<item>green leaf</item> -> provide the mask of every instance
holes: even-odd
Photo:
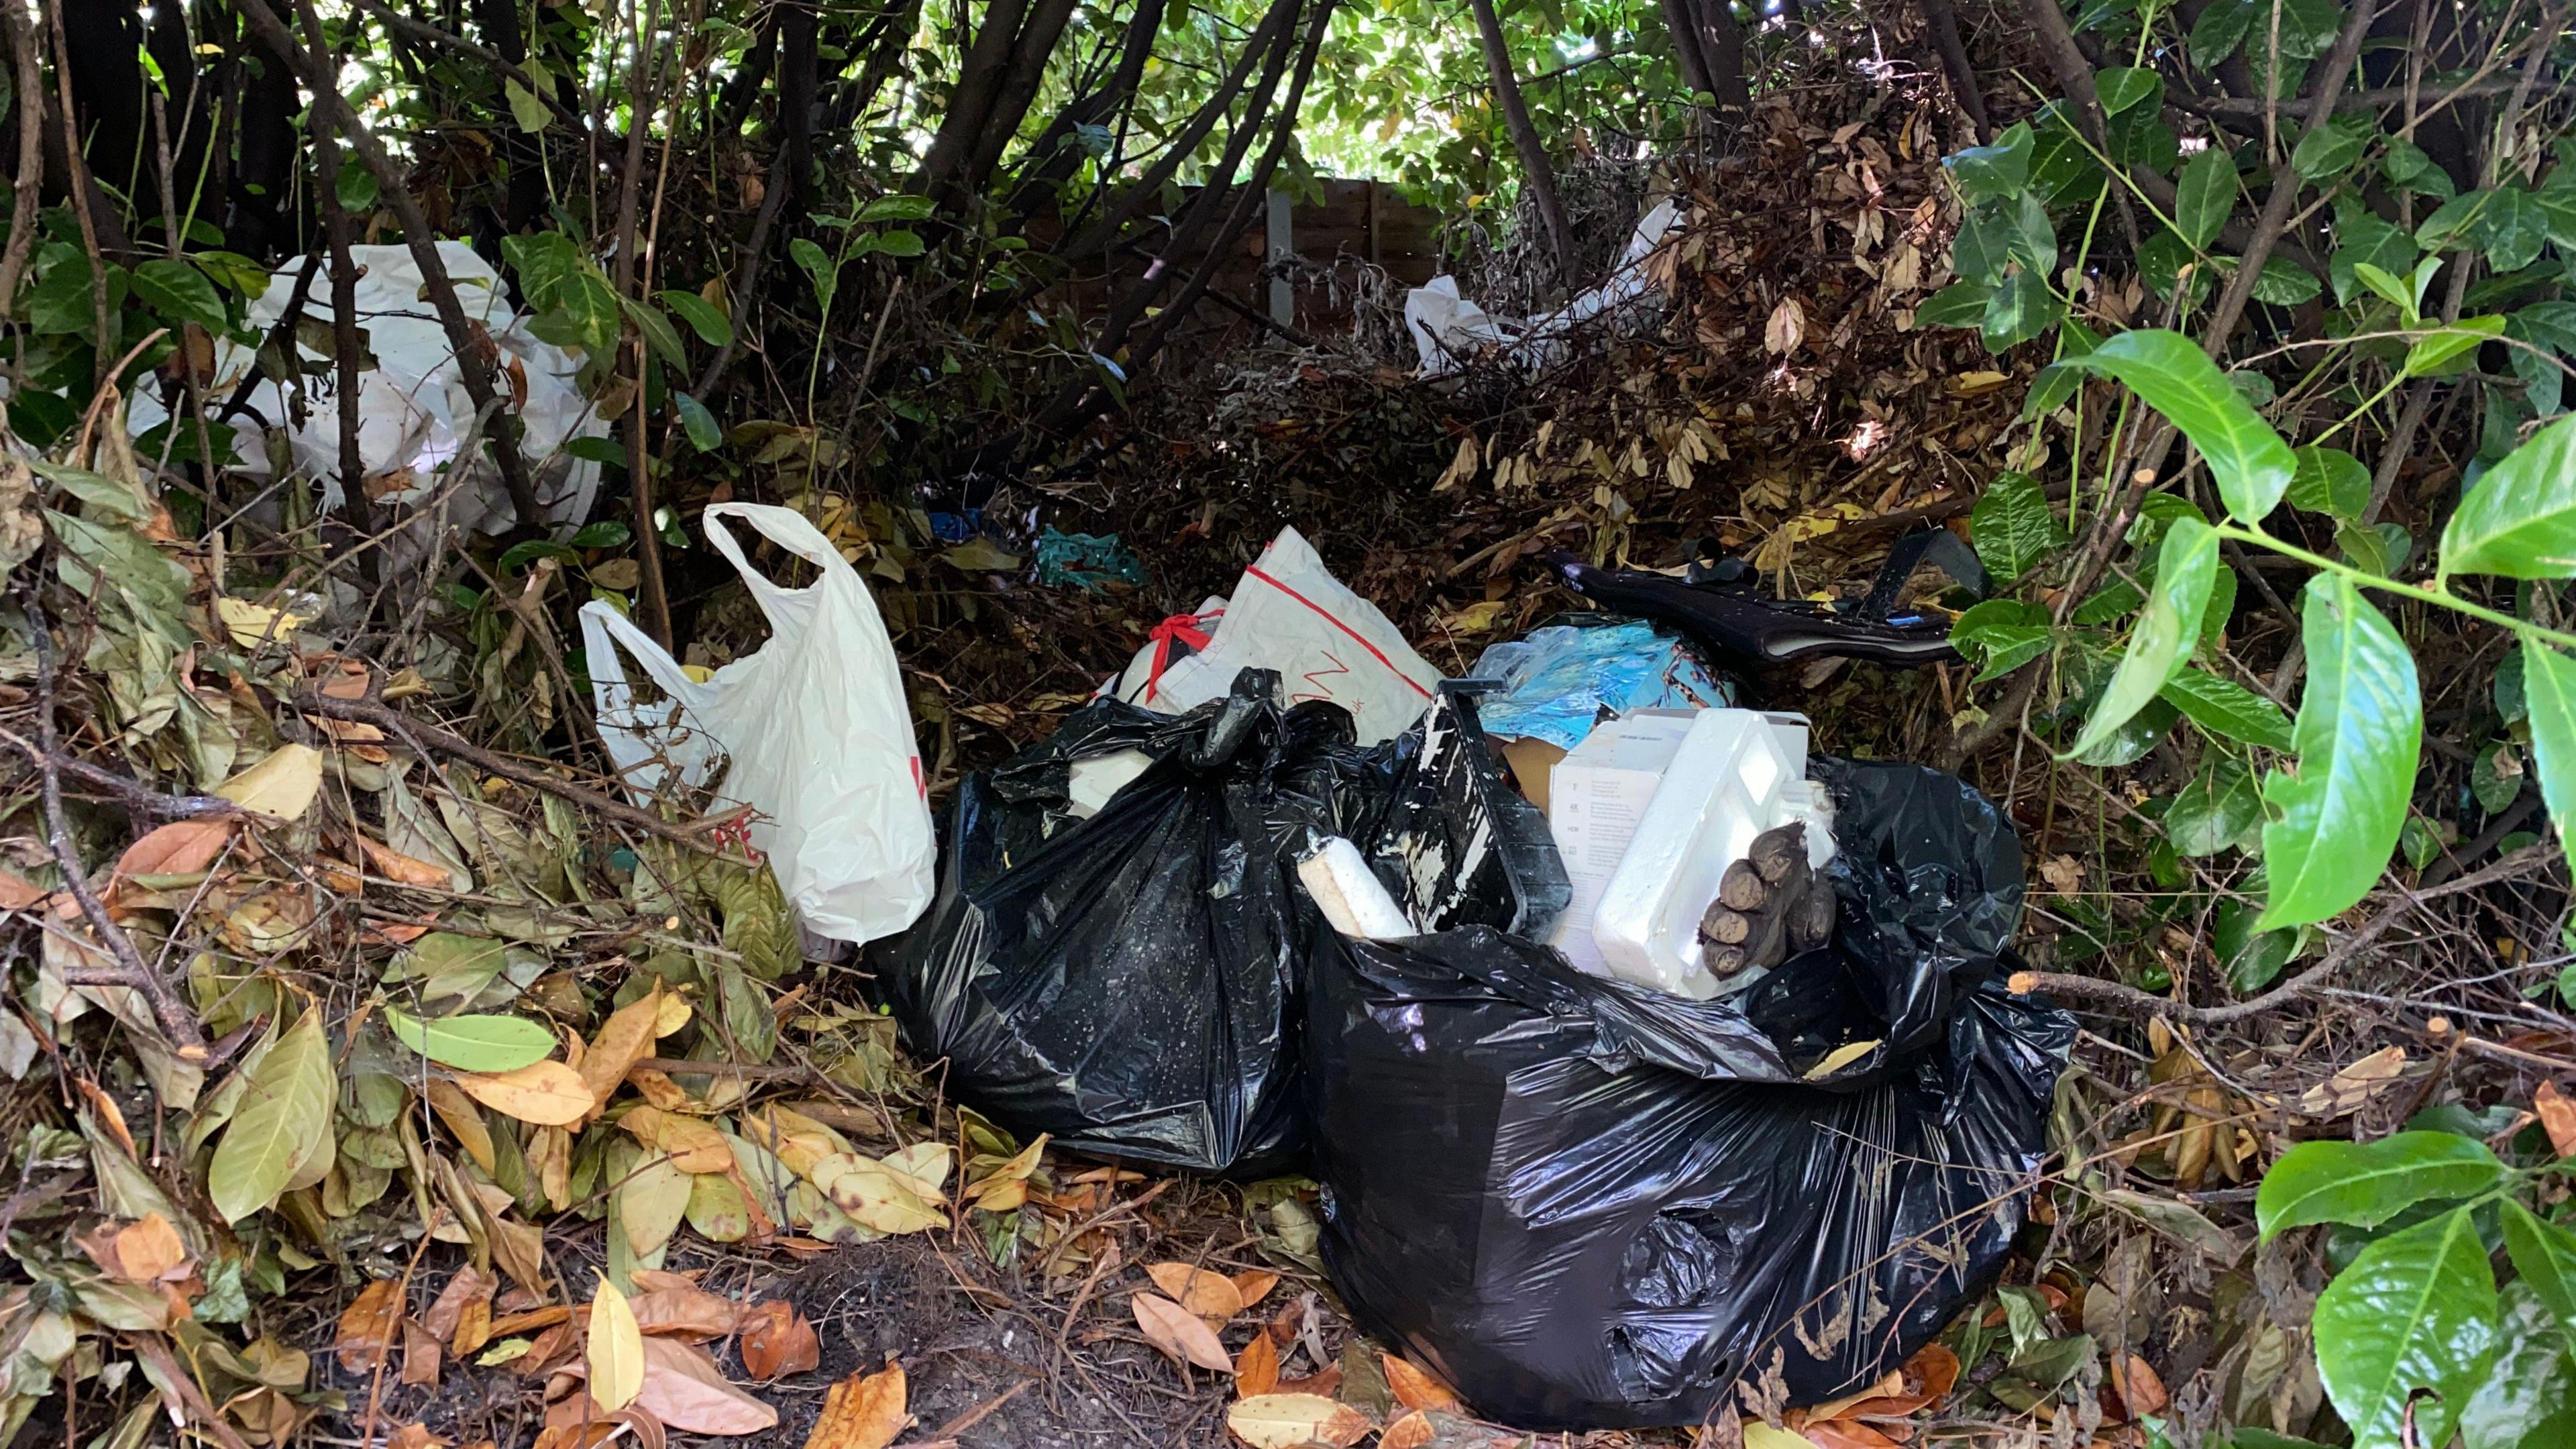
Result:
[[[2059,302],[2035,270],[2017,269],[1994,291],[1980,325],[1981,339],[1988,350],[1998,354],[2040,335],[2055,324],[2062,312]]]
[[[2358,204],[2338,204],[2335,231],[2340,243],[2328,266],[2338,306],[2350,303],[2360,282],[2359,267],[2369,264],[2391,275],[2411,267],[2417,259],[2417,247],[2410,236]]]
[[[2324,286],[2311,272],[2285,257],[2274,255],[2266,260],[2250,292],[2256,301],[2275,306],[2298,306],[2316,298]]]
[[[2214,753],[2197,775],[2176,796],[2162,823],[2175,852],[2186,857],[2210,856],[2230,847],[2249,850],[2258,841],[2262,816],[2259,791],[2253,774],[2240,760]]]
[[[1959,328],[1979,326],[1994,295],[1994,288],[1987,283],[1975,281],[1958,281],[1931,295],[1916,308],[1915,323],[1916,328]]]
[[[37,474],[91,507],[113,517],[130,521],[146,517],[145,501],[128,485],[99,473],[41,460],[30,460],[29,465]]]
[[[2510,1196],[2502,1203],[2499,1220],[2505,1247],[2523,1281],[2554,1316],[2570,1347],[2576,1347],[2576,1232],[2538,1217]]]
[[[2490,266],[2499,274],[2518,271],[2534,262],[2549,238],[2549,216],[2536,196],[2521,187],[2508,185],[2496,189],[2484,214],[2486,255]]]
[[[2104,69],[2097,74],[2096,81],[2100,103],[2106,116],[2117,115],[2162,95],[2163,79],[2154,71],[2142,68],[2118,67]]]
[[[930,197],[913,195],[892,195],[874,199],[862,209],[856,219],[859,223],[873,223],[892,220],[915,221],[928,219],[935,214],[935,204]]]
[[[523,86],[515,79],[504,78],[505,98],[515,123],[523,133],[543,132],[551,118],[551,112],[536,95]]]
[[[628,465],[625,448],[611,437],[578,436],[566,441],[563,451],[578,459],[623,469]],[[506,566],[511,557],[506,551],[503,557]]]
[[[421,1000],[432,1001],[476,995],[498,975],[505,962],[506,944],[498,939],[469,937],[439,930],[419,937],[384,975],[387,981],[410,981]]]
[[[734,339],[733,327],[720,310],[696,294],[675,289],[662,291],[658,295],[662,304],[683,321],[708,345],[722,348]]]
[[[685,392],[673,391],[672,399],[690,443],[701,453],[713,452],[725,442],[723,430],[711,413],[697,399]]]
[[[2333,118],[2301,139],[2292,156],[2292,169],[2302,180],[2315,181],[2341,175],[2357,162],[2367,144],[2377,133],[2376,124],[2369,116],[2346,115]]]
[[[686,369],[687,355],[678,333],[667,318],[649,304],[626,299],[623,306],[652,352],[673,369]]]
[[[2016,580],[2069,543],[2069,535],[2050,507],[2039,481],[2021,472],[1998,473],[1969,517],[1971,538],[1979,558],[1998,586]]]
[[[1962,280],[1991,286],[2000,283],[2012,258],[2013,224],[2001,202],[1972,208],[1953,241],[1953,266]]]
[[[2442,572],[2491,574],[2528,579],[2576,576],[2576,414],[2550,424],[2487,471],[2467,493],[2445,527],[2439,549]]]
[[[870,238],[871,250],[884,255],[903,258],[921,256],[926,248],[923,240],[915,231],[900,228],[879,233]]]
[[[569,545],[576,549],[613,549],[622,547],[633,539],[632,530],[626,523],[611,519],[586,524],[573,535]]]
[[[2504,1184],[2509,1171],[2483,1143],[2450,1132],[2406,1131],[2368,1143],[2322,1140],[2297,1143],[2273,1165],[2259,1186],[2256,1202],[2257,1225],[2265,1240],[2293,1227],[2341,1222],[2364,1228],[2378,1227],[2416,1203],[2474,1197]]]
[[[2195,722],[2219,737],[2274,750],[2286,751],[2292,746],[2291,718],[2274,702],[2237,684],[2199,670],[2185,669],[2166,682],[2159,694]]]
[[[811,239],[800,237],[792,240],[789,246],[790,255],[808,275],[818,299],[826,306],[830,305],[837,283],[837,267],[830,255]]]
[[[2069,755],[2081,757],[2115,733],[2154,698],[2182,664],[2199,637],[2202,615],[2212,587],[2218,561],[2218,537],[2210,527],[2185,518],[2169,530],[2158,556],[2157,576],[2145,609],[2111,679]]]
[[[1995,598],[1972,606],[1955,619],[1950,636],[1954,645],[1973,660],[1981,657],[1985,663],[1973,682],[1982,682],[2008,673],[2048,652],[2053,640],[2048,611],[2018,600]]]
[[[380,184],[374,172],[357,155],[351,154],[344,161],[334,187],[335,198],[344,212],[362,218],[373,210],[380,196]]]
[[[2436,372],[2452,361],[2472,352],[2485,342],[2503,334],[2506,318],[2491,315],[2466,319],[2446,325],[2417,339],[2410,348],[2404,364],[2404,372],[2410,376],[2422,376]]]
[[[2571,821],[2576,821],[2576,661],[2535,639],[2525,637],[2518,649],[2534,767],[2545,805],[2563,843]]]
[[[212,334],[222,332],[229,323],[225,306],[213,283],[198,269],[184,260],[165,258],[140,264],[132,275],[135,294],[160,317],[174,325],[192,321]]]
[[[2551,1311],[2530,1288],[2528,1278],[2506,1284],[2500,1295],[2500,1345],[2489,1372],[2460,1414],[2460,1431],[2466,1449],[2565,1449],[2576,1444],[2576,1359],[2571,1359],[2565,1339],[2554,1330]]]
[[[2390,137],[2383,161],[2383,172],[2392,185],[2447,200],[2455,194],[2456,188],[2448,175],[2419,145],[2404,137]]]
[[[2519,797],[2525,774],[2518,756],[2509,741],[2491,741],[2476,753],[2469,771],[2472,795],[2488,815],[2500,813]]]
[[[2109,736],[2089,749],[2073,754],[2075,762],[2097,768],[2112,768],[2133,763],[2147,754],[2170,729],[2179,716],[2175,707],[2160,698],[2154,698]]]
[[[2342,519],[2356,519],[2367,508],[2373,484],[2371,471],[2350,453],[2330,447],[2306,446],[2294,450],[2298,466],[2285,496],[2293,507]]]
[[[1999,135],[1993,144],[1965,149],[1946,158],[1944,162],[1964,202],[1971,205],[1985,200],[2016,195],[2027,187],[2034,134],[2028,122],[2018,122]]]
[[[2264,858],[2273,888],[2261,924],[2266,929],[2323,921],[2356,903],[2380,877],[2401,829],[2418,764],[2423,722],[2413,655],[2388,621],[2342,575],[2318,574],[2305,589],[2302,636],[2310,662],[2308,683],[2292,736],[2299,758],[2296,772],[2271,771],[2263,795],[2276,816],[2264,829]]]
[[[2374,1242],[2319,1295],[2313,1320],[2320,1376],[2333,1403],[2353,1432],[2355,1449],[2397,1449],[2406,1443],[2447,1444],[2457,1417],[2483,1379],[2497,1345],[2498,1295],[2487,1252],[2465,1207]],[[2418,1389],[2431,1389],[2439,1398],[2415,1398]]]
[[[2231,516],[2256,523],[2273,510],[2295,473],[2296,461],[2289,446],[2248,404],[2198,346],[2179,334],[2161,329],[2141,329],[2114,336],[2096,350],[2066,364],[2115,377],[2174,423],[2204,455]]]
[[[2009,208],[2010,228],[2006,243],[2008,256],[2042,278],[2055,271],[2059,250],[2056,232],[2045,206],[2036,195],[2026,192]]]
[[[2253,927],[2260,911],[2232,898],[2219,901],[2213,925],[2213,949],[2235,991],[2249,994],[2269,985],[2297,951],[2302,931],[2258,931]]]
[[[2237,199],[2238,177],[2232,157],[2214,145],[2184,164],[2177,183],[2177,197],[2174,220],[2177,232],[2192,248],[2205,250],[2220,232]]]
[[[2193,24],[2188,43],[2191,64],[2203,71],[2210,71],[2234,54],[2243,42],[2257,15],[2258,5],[2252,0],[2217,0],[2204,10]]]
[[[425,1021],[388,1006],[382,1014],[389,1031],[404,1045],[437,1063],[459,1070],[477,1072],[506,1072],[546,1059],[558,1044],[553,1033],[539,1023],[520,1017],[492,1015],[460,1015]]]
[[[2456,197],[2440,206],[2416,228],[2414,238],[2416,245],[2426,252],[2439,252],[2456,246],[2473,245],[2485,230],[2483,212],[2490,193],[2474,192]]]
[[[318,1145],[331,1145],[337,1079],[319,1007],[309,1007],[256,1062],[246,1065],[245,1089],[209,1165],[207,1189],[210,1201],[226,1223],[235,1223],[274,1204]]]

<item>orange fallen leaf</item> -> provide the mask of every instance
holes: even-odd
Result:
[[[905,1372],[899,1364],[891,1363],[883,1370],[874,1374],[856,1373],[831,1387],[823,1408],[805,1442],[804,1449],[885,1449],[910,1423]]]
[[[496,1338],[566,1324],[571,1316],[571,1309],[567,1305],[556,1304],[508,1314],[493,1321],[489,1326],[490,1333]]]
[[[1415,1409],[1392,1421],[1381,1433],[1376,1449],[1419,1449],[1430,1442],[1436,1433],[1425,1412]]]
[[[403,1317],[400,1283],[393,1279],[379,1279],[367,1285],[340,1317],[333,1347],[344,1371],[353,1374],[370,1373],[389,1352]]]
[[[550,1060],[502,1073],[455,1073],[455,1082],[469,1097],[514,1119],[546,1126],[570,1126],[586,1118],[599,1104],[582,1077],[563,1063]]]
[[[675,1287],[660,1287],[635,1294],[629,1301],[642,1331],[705,1341],[735,1332],[741,1321],[741,1311],[732,1301],[684,1282]],[[644,1273],[633,1274],[640,1290]]]
[[[2554,1081],[2544,1080],[2535,1094],[2533,1106],[2557,1155],[2563,1157],[2576,1156],[2576,1101],[2563,1094]]]
[[[441,1291],[423,1317],[424,1327],[442,1339],[455,1339],[467,1306],[480,1301],[488,1309],[497,1281],[494,1276],[469,1264],[458,1269]],[[454,1350],[460,1354],[473,1351],[462,1347]]]
[[[1222,1323],[1241,1313],[1244,1303],[1232,1280],[1213,1272],[1176,1261],[1164,1261],[1148,1265],[1145,1271],[1163,1292],[1193,1314]]]
[[[1399,1355],[1382,1353],[1381,1358],[1390,1391],[1398,1402],[1407,1409],[1458,1412],[1461,1405],[1454,1393],[1427,1373]]]
[[[1278,1274],[1261,1270],[1250,1270],[1233,1275],[1231,1280],[1243,1308],[1248,1309],[1263,1300],[1281,1280]]]
[[[439,1381],[442,1358],[441,1340],[416,1320],[405,1318],[401,1325],[404,1357],[399,1379],[402,1384],[418,1386],[433,1385]]]
[[[2158,1414],[2168,1406],[2169,1396],[2158,1373],[2141,1357],[2131,1352],[2113,1360],[2111,1367],[2112,1384],[2132,1419]]]
[[[1903,1368],[1905,1380],[1917,1386],[1915,1392],[1935,1404],[1947,1397],[1957,1383],[1961,1367],[1956,1354],[1945,1345],[1934,1343],[1927,1345],[1906,1362]]]
[[[153,1212],[119,1230],[113,1239],[116,1266],[109,1271],[126,1282],[147,1284],[186,1277],[190,1264],[186,1246],[173,1226],[159,1213]]]
[[[380,844],[358,831],[356,838],[368,868],[380,877],[405,885],[444,888],[452,885],[452,877],[447,867],[412,857]]]
[[[1342,1366],[1337,1362],[1326,1365],[1315,1374],[1295,1379],[1282,1379],[1276,1388],[1280,1394],[1305,1394],[1331,1397],[1338,1393],[1342,1378]]]
[[[235,825],[231,819],[192,819],[175,821],[152,830],[132,843],[116,862],[113,874],[119,878],[140,875],[184,875],[206,870],[221,853]]]
[[[0,866],[0,910],[17,910],[30,908],[42,902],[50,893],[13,871]]]
[[[745,1368],[754,1379],[767,1382],[789,1374],[811,1371],[819,1365],[819,1340],[810,1323],[788,1303],[772,1300],[745,1312],[740,1348]]]
[[[596,1103],[604,1104],[639,1059],[650,1056],[664,1002],[660,980],[656,977],[647,994],[612,1013],[581,1060],[580,1076]]]
[[[1810,1421],[1797,1432],[1820,1449],[1896,1449],[1896,1441],[1871,1427],[1846,1420]]]
[[[1257,1397],[1273,1393],[1278,1389],[1280,1366],[1277,1349],[1266,1331],[1255,1335],[1236,1358],[1233,1369],[1238,1397]]]
[[[1230,1373],[1234,1364],[1215,1333],[1196,1313],[1159,1294],[1137,1293],[1131,1300],[1131,1309],[1139,1327],[1149,1342],[1174,1358],[1216,1372]]]

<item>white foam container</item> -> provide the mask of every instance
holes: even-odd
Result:
[[[1745,857],[1755,835],[1792,819],[1813,819],[1814,796],[1804,779],[1807,721],[1746,710],[1712,709],[1696,714],[1595,907],[1591,933],[1607,975],[1702,1000],[1717,994],[1720,984],[1704,967],[1698,927],[1728,865]],[[1833,848],[1825,830],[1810,829],[1811,860]]]

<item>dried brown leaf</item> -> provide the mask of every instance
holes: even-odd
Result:
[[[406,1317],[401,1324],[404,1357],[399,1379],[403,1384],[416,1386],[433,1385],[439,1381],[442,1358],[441,1341],[419,1322]]]
[[[766,1382],[788,1375],[812,1370],[819,1365],[820,1353],[819,1339],[810,1323],[788,1303],[773,1300],[745,1311],[740,1348],[745,1367],[754,1379]]]
[[[125,850],[114,866],[113,877],[120,878],[142,875],[184,875],[206,870],[217,858],[233,832],[234,822],[228,819],[190,819],[171,822],[146,833]]]
[[[884,1370],[873,1374],[857,1373],[834,1385],[805,1443],[804,1449],[886,1449],[912,1420],[907,1408],[906,1374],[899,1364],[890,1363]]]
[[[1131,1300],[1131,1309],[1139,1327],[1148,1341],[1175,1359],[1190,1363],[1214,1372],[1231,1373],[1233,1363],[1214,1331],[1198,1316],[1180,1304],[1158,1294],[1138,1293]]]
[[[1407,1413],[1391,1422],[1381,1433],[1376,1449],[1419,1449],[1430,1442],[1436,1433],[1426,1413],[1417,1409]]]
[[[1382,1361],[1389,1389],[1399,1404],[1408,1409],[1459,1412],[1461,1407],[1456,1395],[1443,1384],[1399,1355],[1383,1354]]]
[[[456,1073],[454,1082],[470,1097],[515,1119],[543,1126],[569,1126],[584,1119],[599,1103],[587,1085],[585,1077],[560,1062],[542,1061],[514,1071],[498,1073]]]
[[[751,1434],[776,1426],[777,1411],[725,1380],[709,1356],[701,1350],[668,1337],[653,1336],[642,1339],[645,1370],[642,1388],[634,1402],[670,1429],[688,1433],[719,1435]]]
[[[424,1326],[443,1340],[455,1341],[465,1311],[470,1304],[481,1303],[488,1309],[497,1281],[491,1274],[469,1263],[458,1270],[441,1291],[423,1317]],[[471,1353],[473,1349],[457,1346],[454,1351],[460,1354]],[[490,1322],[487,1311],[485,1326]]]
[[[1227,1428],[1252,1449],[1297,1449],[1308,1444],[1322,1444],[1343,1449],[1364,1437],[1375,1427],[1365,1415],[1335,1400],[1311,1394],[1279,1393],[1241,1400],[1228,1409]]]
[[[1276,1392],[1279,1383],[1280,1365],[1277,1349],[1266,1331],[1255,1335],[1236,1358],[1233,1369],[1238,1397],[1258,1397]]]
[[[1247,1309],[1257,1305],[1275,1288],[1281,1277],[1277,1273],[1261,1270],[1249,1270],[1233,1275],[1231,1280],[1243,1307]]]
[[[2533,1107],[2557,1155],[2563,1158],[2576,1155],[2576,1102],[2561,1092],[2554,1081],[2544,1079],[2534,1096]]]
[[[665,1287],[637,1293],[630,1302],[643,1333],[677,1336],[702,1341],[734,1333],[740,1324],[741,1310],[730,1300],[683,1282],[678,1287]],[[633,1274],[640,1289],[644,1273]]]
[[[393,1279],[382,1279],[369,1283],[341,1315],[333,1347],[344,1371],[353,1374],[369,1373],[388,1354],[403,1316],[400,1282]]]
[[[1232,1280],[1211,1271],[1174,1260],[1149,1264],[1145,1270],[1154,1283],[1167,1295],[1192,1313],[1222,1323],[1242,1312],[1243,1301]]]

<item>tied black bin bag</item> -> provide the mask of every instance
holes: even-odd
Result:
[[[947,1059],[946,1089],[1019,1134],[1051,1133],[1067,1148],[1203,1171],[1253,1171],[1282,1164],[1304,1143],[1295,1032],[1302,1022],[1299,912],[1286,853],[1310,828],[1345,834],[1344,813],[1380,796],[1385,767],[1354,748],[1350,715],[1329,702],[1278,706],[1276,673],[1246,669],[1229,697],[1175,718],[1104,699],[1077,711],[1052,738],[965,782],[949,811],[940,895],[884,976],[889,1006],[916,1055]],[[1067,809],[1070,766],[1133,747],[1155,762],[1086,820]]]
[[[1361,1327],[1440,1373],[1483,1415],[1527,1429],[1695,1424],[1715,1413],[1738,1378],[1759,1380],[1776,1361],[1794,1402],[1814,1403],[1860,1387],[1903,1361],[1992,1279],[2024,1217],[2054,1085],[2075,1035],[2071,1017],[2004,987],[2022,880],[2019,842],[1991,803],[1953,777],[1918,767],[1817,760],[1812,771],[1836,797],[1838,936],[1733,996],[1702,1002],[1577,973],[1547,946],[1479,924],[1389,943],[1318,933],[1306,1044],[1327,1270]],[[1391,822],[1368,842],[1372,862],[1401,901],[1407,892],[1387,846],[1422,821]]]

